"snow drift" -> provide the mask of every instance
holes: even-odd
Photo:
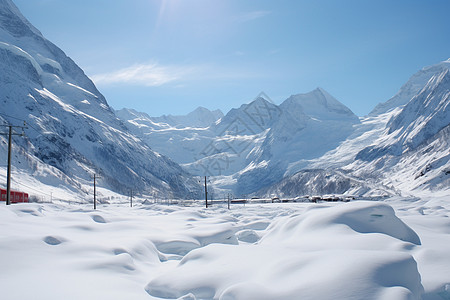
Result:
[[[446,199],[430,198],[423,199],[391,198],[382,203],[361,201],[347,203],[240,205],[233,205],[231,210],[216,205],[206,209],[197,206],[185,207],[137,203],[134,208],[125,207],[124,203],[99,205],[97,212],[83,205],[26,204],[0,207],[0,224],[3,229],[0,251],[2,294],[9,299],[87,298],[104,299],[122,299],[127,296],[136,299],[391,299],[437,299],[450,296],[445,286],[450,284],[448,218],[450,211]],[[24,281],[28,283],[27,290],[22,287]]]

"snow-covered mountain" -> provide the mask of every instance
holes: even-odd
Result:
[[[444,70],[431,77],[427,83],[401,110],[398,114],[393,115],[386,126],[387,132],[382,141],[371,147],[368,147],[356,157],[359,159],[375,158],[388,152],[394,155],[400,155],[405,152],[413,150],[426,140],[432,137],[442,129],[450,124],[450,110],[449,106],[450,70]]]
[[[219,119],[223,117],[223,113],[219,110],[210,111],[206,108],[202,107],[198,107],[198,108],[186,115],[172,116],[174,115],[165,115],[158,117],[152,118],[153,121],[157,123],[166,123],[170,125],[175,127],[179,126],[184,127],[193,127],[198,128],[207,127]]]
[[[230,111],[224,116],[210,123],[208,127],[192,127],[189,118],[178,117],[176,123],[166,116],[156,118],[130,110],[121,110],[116,113],[132,131],[143,139],[154,149],[172,158],[193,174],[213,176],[216,188],[232,190],[236,194],[249,194],[281,180],[292,163],[302,160],[318,158],[326,152],[335,148],[355,131],[355,125],[359,124],[359,118],[323,89],[319,88],[309,93],[294,95],[290,97],[280,105],[275,105],[263,93],[252,101]],[[212,112],[206,112],[207,116]]]
[[[391,110],[402,106],[408,103],[414,96],[420,92],[420,91],[434,75],[443,71],[450,69],[450,59],[434,65],[425,67],[421,70],[416,73],[402,86],[397,94],[393,97],[387,101],[379,104],[374,108],[370,115],[378,115],[387,112]]]
[[[317,159],[300,161],[291,165],[291,173],[300,172],[286,177],[280,182],[269,188],[261,190],[260,194],[276,193],[280,195],[296,196],[300,193],[322,193],[379,194],[413,194],[417,195],[427,191],[450,193],[450,73],[449,69],[450,59],[436,65],[424,68],[416,74],[404,85],[396,96],[385,103],[378,105],[376,109],[359,124],[353,134],[336,148]]]
[[[450,128],[450,72],[447,68],[436,72],[425,85],[399,112],[394,114],[387,124],[384,134],[372,145],[362,150],[357,154],[355,163],[358,167],[360,177],[369,172],[384,178],[386,183],[402,186],[403,190],[426,189],[433,190],[450,189],[450,150],[450,138],[449,134]]]
[[[267,132],[263,142],[253,149],[250,156],[251,160],[246,167],[237,176],[237,184],[235,191],[239,194],[247,194],[252,193],[261,188],[277,182],[284,177],[292,164],[302,160],[314,159],[337,147],[340,143],[353,133],[355,126],[359,123],[359,119],[346,107],[322,89],[318,88],[310,93],[294,95],[285,100],[279,107],[280,115]]]
[[[22,153],[16,165],[22,170],[44,178],[54,166],[62,179],[61,184],[75,185],[78,180],[88,180],[95,173],[101,177],[100,183],[113,190],[125,193],[130,189],[171,197],[192,198],[199,191],[197,182],[177,164],[168,158],[153,151],[135,135],[131,134],[121,120],[117,118],[105,99],[92,82],[77,65],[56,46],[47,39],[23,17],[11,0],[0,0],[0,68],[1,122],[21,125],[23,120],[27,122],[26,138],[14,137],[15,153]],[[8,145],[1,143],[3,158]]]
[[[307,193],[395,194],[417,192],[425,190],[449,190],[449,146],[450,116],[449,111],[450,59],[423,69],[411,77],[393,98],[377,106],[368,117],[358,118],[350,110],[320,87],[306,94],[293,95],[279,105],[274,104],[263,94],[226,114],[200,107],[186,116],[165,115],[155,118],[128,108],[114,112],[92,82],[77,65],[27,21],[10,0],[0,0],[0,122],[17,125],[27,122],[26,137],[14,137],[15,168],[21,172],[26,172],[43,182],[84,190],[81,182],[88,182],[94,173],[100,175],[104,186],[123,193],[131,189],[166,197],[198,198],[201,194],[198,181],[189,174],[210,176],[217,195],[231,191],[236,195],[259,194],[276,194],[290,196]],[[6,160],[7,143],[4,137],[0,137],[1,159]]]
[[[160,130],[170,128],[185,128],[189,127],[196,128],[203,128],[208,127],[219,119],[223,117],[223,113],[219,110],[211,111],[203,107],[198,107],[198,108],[186,115],[165,115],[158,117],[150,117],[147,113],[139,112],[133,109],[124,108],[115,112],[118,117],[123,120],[135,122],[137,126],[132,127],[149,127],[154,130]]]
[[[169,157],[178,163],[182,164],[189,163],[196,160],[197,154],[211,142],[213,135],[209,128],[211,124],[219,119],[222,115],[220,111],[214,112],[206,111],[206,109],[200,108],[185,116],[173,116],[151,117],[144,113],[138,112],[132,109],[122,109],[116,112],[117,116],[123,120],[132,133],[138,136],[156,151]],[[194,119],[188,118],[189,114],[191,116],[198,116]],[[195,123],[202,127],[191,127]],[[211,120],[211,123],[207,124],[206,120]],[[200,114],[205,117],[203,119]]]

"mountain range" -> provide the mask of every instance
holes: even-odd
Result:
[[[91,80],[84,73],[64,52],[48,40],[22,16],[11,0],[0,0],[0,122],[6,125],[21,125],[26,121],[25,136],[13,136],[14,167],[15,173],[26,173],[45,185],[60,186],[87,195],[86,183],[91,181],[94,174],[101,178],[100,184],[107,189],[124,194],[130,190],[160,198],[203,198],[199,176],[209,176],[212,188],[210,195],[219,198],[231,193],[238,197],[256,196],[261,197],[275,196],[292,197],[309,194],[388,195],[397,194],[415,195],[428,191],[446,193],[450,192],[449,112],[450,60],[424,68],[412,76],[391,99],[376,106],[368,116],[359,117],[321,87],[308,93],[292,95],[278,106],[263,92],[249,102],[224,114],[219,110],[211,111],[201,106],[186,116],[167,115],[156,117],[131,109],[113,110]],[[0,159],[7,161],[7,138],[0,136]]]
[[[450,81],[450,59],[435,65],[424,68],[410,78],[393,98],[377,106],[367,117],[361,118],[361,123],[354,126],[356,131],[336,148],[317,159],[302,162],[299,172],[285,177],[275,185],[261,190],[260,194],[294,195],[315,193],[319,194],[336,193],[345,193],[357,195],[420,195],[428,192],[449,194],[450,190],[450,113],[449,109]]]
[[[338,194],[371,195],[412,194],[427,190],[449,190],[449,171],[448,134],[450,121],[449,104],[449,79],[450,59],[432,66],[423,68],[411,77],[390,100],[376,106],[369,116],[358,118],[349,109],[320,87],[306,94],[293,95],[279,105],[275,105],[264,94],[221,117],[217,115],[208,126],[193,128],[186,124],[178,123],[176,128],[162,119],[136,113],[128,109],[123,109],[117,113],[132,131],[159,152],[167,154],[193,174],[209,175],[218,195],[230,192],[239,197],[248,195],[293,197],[309,194]],[[205,116],[210,116],[211,112],[204,110]]]

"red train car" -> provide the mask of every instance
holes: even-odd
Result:
[[[10,202],[13,203],[18,203],[29,202],[29,196],[27,193],[16,191],[11,190],[10,193]],[[0,200],[2,201],[6,201],[7,199],[7,190],[5,189],[0,189],[0,196],[1,194]]]

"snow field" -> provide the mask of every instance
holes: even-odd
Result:
[[[383,202],[358,201],[346,203],[234,205],[228,210],[220,205],[209,208],[137,204],[132,208],[120,204],[100,205],[96,211],[85,205],[25,204],[0,207],[0,285],[5,299],[263,299],[450,299],[450,213],[446,199],[415,199],[393,198]]]

